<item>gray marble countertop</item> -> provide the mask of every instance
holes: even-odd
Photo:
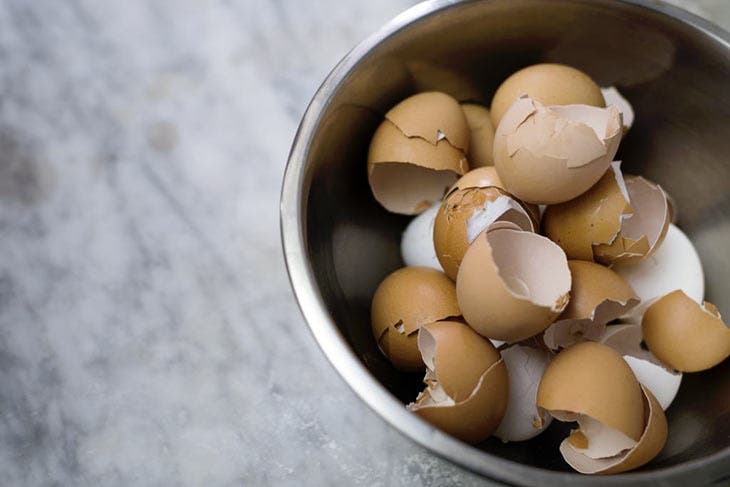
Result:
[[[280,0],[227,2],[209,0],[28,2],[0,1],[0,405],[0,485],[486,485],[480,479],[428,453],[393,430],[358,400],[327,363],[309,333],[290,292],[279,244],[278,215],[279,187],[290,143],[306,104],[328,71],[351,47],[412,2],[408,0],[311,1]],[[730,9],[725,0],[677,2],[730,27]]]

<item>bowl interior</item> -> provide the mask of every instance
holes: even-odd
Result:
[[[619,156],[627,172],[638,172],[659,183],[675,198],[679,225],[697,245],[706,273],[707,298],[730,316],[730,162],[727,157],[730,138],[730,50],[722,40],[702,30],[640,6],[612,1],[495,0],[463,3],[423,16],[383,40],[360,61],[343,81],[323,111],[307,154],[304,194],[307,199],[304,229],[310,260],[322,298],[351,348],[376,378],[404,404],[413,400],[421,387],[421,374],[398,374],[378,352],[370,331],[369,305],[373,291],[382,278],[402,265],[399,250],[400,235],[409,218],[387,213],[373,200],[367,182],[365,161],[369,139],[387,109],[402,98],[418,91],[433,89],[449,92],[459,99],[488,103],[499,82],[518,68],[538,62],[563,62],[584,70],[603,86],[616,85],[633,105],[637,116],[632,129],[621,145]],[[706,373],[686,374],[678,398],[667,413],[671,432],[664,452],[643,470],[651,471],[716,454],[730,445],[730,360]],[[491,438],[478,448],[499,456],[548,470],[569,470],[556,448],[567,432],[567,426],[555,422],[546,433],[528,442],[505,444]]]

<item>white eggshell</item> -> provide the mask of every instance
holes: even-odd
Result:
[[[552,419],[549,415],[545,417],[541,427],[535,427],[540,421],[536,404],[537,390],[544,371],[550,361],[550,354],[545,350],[519,345],[514,345],[500,352],[507,367],[509,379],[509,399],[504,417],[494,435],[504,441],[523,441],[535,437],[549,425]]]
[[[674,224],[670,224],[665,239],[657,251],[647,258],[637,263],[617,264],[612,268],[632,286],[641,300],[640,304],[632,309],[626,317],[627,321],[639,323],[646,309],[653,299],[664,295],[674,290],[681,289],[691,298],[701,303],[704,296],[704,276],[702,266],[698,254],[688,237]]]
[[[430,267],[440,271],[443,270],[436,256],[433,240],[433,232],[434,222],[440,206],[440,204],[435,204],[428,209],[417,216],[409,223],[403,234],[401,242],[401,252],[403,260],[406,266],[421,266]]]
[[[675,398],[680,386],[682,378],[682,373],[672,373],[658,365],[652,363],[629,355],[624,355],[623,358],[628,363],[634,374],[639,382],[651,391],[661,406],[663,410],[667,409]]]
[[[616,106],[622,115],[622,122],[627,131],[633,125],[634,117],[635,117],[633,109],[631,105],[615,87],[610,87],[606,88],[601,88],[601,91],[607,106],[612,105]]]

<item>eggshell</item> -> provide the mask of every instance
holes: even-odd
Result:
[[[568,302],[571,279],[565,255],[559,247],[546,238],[534,233],[504,228],[498,228],[480,234],[469,247],[465,254],[457,276],[457,297],[465,319],[477,332],[486,337],[513,342],[527,338],[543,331],[564,309]]]
[[[414,403],[407,405],[407,409],[442,430],[466,442],[477,443],[487,438],[498,425],[504,414],[509,393],[508,373],[503,361],[489,341],[479,336],[465,324],[457,322],[442,322],[425,325],[419,333],[419,343],[423,361],[428,366],[424,381],[427,386]]]
[[[488,110],[480,105],[472,104],[462,104],[462,108],[465,115],[470,132],[469,145],[467,152],[470,167],[474,168],[486,166],[493,166],[493,144],[495,129],[491,121],[490,115]]]
[[[647,388],[642,386],[644,412],[642,416],[646,425],[640,438],[634,447],[618,455],[607,458],[592,458],[582,453],[571,444],[570,437],[563,441],[560,446],[560,450],[563,457],[574,469],[581,473],[588,474],[613,474],[633,470],[647,463],[657,456],[666,443],[668,432],[667,420],[663,411],[657,400]]]
[[[501,351],[501,355],[506,365],[509,377],[509,398],[504,416],[494,435],[504,441],[525,441],[538,435],[551,423],[552,418],[543,411],[539,411],[536,405],[537,389],[542,375],[550,360],[550,354],[545,350],[519,345],[513,345]]]
[[[469,128],[466,117],[457,100],[442,92],[432,91],[417,94],[409,97],[399,103],[386,113],[385,118],[391,122],[404,134],[409,137],[418,137],[424,139],[434,145],[444,138],[453,146],[463,152],[467,151],[469,147]]]
[[[657,250],[647,258],[637,263],[616,264],[612,268],[628,282],[640,298],[642,302],[626,314],[627,321],[639,323],[646,309],[653,299],[666,294],[676,289],[680,289],[691,298],[700,303],[704,296],[704,275],[701,262],[693,244],[685,234],[675,225],[670,224],[665,238]]]
[[[522,69],[513,74],[500,85],[493,97],[490,110],[493,124],[496,127],[513,102],[523,95],[527,95],[545,105],[559,105],[582,104],[600,107],[605,107],[605,102],[599,86],[585,73],[569,66],[558,64],[537,64]]]
[[[665,411],[669,407],[676,396],[682,380],[682,373],[671,370],[663,364],[649,351],[641,348],[642,336],[642,330],[640,325],[632,324],[620,324],[607,327],[599,341],[620,353],[631,368],[638,381],[650,390]]]
[[[469,187],[453,191],[446,196],[437,214],[434,224],[433,240],[437,257],[446,274],[455,280],[463,256],[471,242],[487,227],[498,221],[514,222],[521,230],[536,231],[536,223],[531,215],[520,202],[514,199],[506,192],[496,187]]]
[[[386,119],[377,129],[371,141],[368,154],[368,179],[374,198],[390,212],[411,215],[420,213],[441,199],[446,190],[462,175],[468,171],[468,165],[464,152],[454,147],[445,139],[439,140],[434,144],[420,137],[408,137],[391,122]]]
[[[576,198],[594,185],[606,171],[617,151],[621,136],[621,121],[619,111],[614,107],[600,108],[584,105],[546,106],[530,98],[519,98],[511,106],[496,129],[494,144],[494,163],[500,177],[509,192],[525,202],[540,204],[556,204]]]
[[[584,340],[597,340],[602,336],[606,324],[624,314],[630,309],[638,304],[639,300],[631,286],[615,272],[601,265],[585,261],[569,260],[568,265],[571,272],[572,283],[569,303],[557,320],[545,330],[544,337],[545,344],[551,349],[564,348]]]
[[[632,126],[635,116],[632,105],[626,100],[614,86],[606,88],[601,88],[601,92],[605,100],[606,106],[612,105],[617,107],[622,116],[623,130],[625,134]]]
[[[506,191],[502,182],[496,170],[493,166],[487,166],[483,167],[479,167],[471,170],[464,175],[451,187],[450,192],[458,189],[462,189],[472,187],[496,187]]]
[[[671,218],[670,207],[666,193],[660,186],[639,176],[626,176],[625,182],[631,206],[633,210],[632,215],[622,221],[620,232],[611,244],[601,244],[594,247],[595,260],[609,265],[614,263],[629,262],[637,262],[651,255],[661,244],[667,232]]]
[[[424,367],[418,349],[416,332],[424,324],[460,315],[453,282],[443,273],[430,268],[418,267],[405,267],[394,272],[384,279],[376,290],[372,300],[371,313],[372,330],[379,347],[396,367],[403,370],[416,370]]]
[[[433,228],[436,215],[441,205],[437,204],[431,207],[427,210],[413,218],[404,231],[401,240],[401,255],[406,266],[417,266],[430,267],[440,271],[442,268],[437,258],[433,242]]]
[[[643,395],[640,386],[629,366],[616,351],[605,345],[593,342],[582,342],[562,351],[555,357],[547,368],[538,387],[537,405],[558,419],[571,421],[577,419],[577,415],[586,415],[607,427],[618,431],[638,442],[644,429]]]
[[[660,298],[648,307],[642,319],[642,330],[644,339],[651,352],[660,360],[676,370],[684,372],[695,372],[708,369],[720,363],[730,355],[730,330],[722,320],[716,307],[707,301],[700,305],[679,289]]]

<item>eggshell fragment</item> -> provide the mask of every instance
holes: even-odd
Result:
[[[497,228],[480,234],[469,247],[464,256],[457,277],[457,294],[460,307],[468,324],[485,337],[514,342],[530,337],[543,331],[565,308],[568,302],[571,279],[565,255],[559,247],[546,238],[537,234],[505,228]]]
[[[610,105],[616,106],[622,115],[623,130],[625,134],[632,126],[635,116],[632,105],[621,94],[614,86],[606,88],[600,88],[607,107]]]
[[[649,351],[641,348],[642,336],[642,327],[633,323],[608,326],[599,341],[620,353],[631,368],[638,381],[650,390],[665,411],[669,407],[676,396],[682,380],[682,373],[674,371],[660,361]]]
[[[419,332],[419,345],[423,361],[428,368],[424,380],[427,386],[414,403],[409,404],[407,408],[438,428],[466,442],[477,443],[487,438],[499,424],[506,408],[509,391],[509,383],[507,370],[499,354],[489,341],[481,337],[465,324],[457,322],[440,322],[424,325]]]
[[[668,430],[666,417],[660,405],[648,388],[642,386],[644,412],[642,416],[646,425],[641,436],[634,446],[614,456],[603,458],[592,458],[584,453],[571,442],[572,435],[561,443],[560,448],[561,453],[568,464],[580,473],[589,474],[613,474],[633,470],[647,463],[657,456],[666,443]],[[596,440],[597,444],[602,440]]]
[[[608,244],[595,245],[594,254],[596,260],[609,265],[614,263],[629,262],[637,262],[649,256],[661,245],[670,224],[671,214],[667,195],[661,187],[639,176],[629,176],[624,179],[633,212],[631,216],[623,220],[620,232],[614,240]]]
[[[453,282],[443,273],[430,268],[420,267],[405,267],[394,272],[384,279],[376,290],[372,300],[371,313],[372,330],[376,341],[381,350],[396,368],[403,370],[417,370],[424,367],[418,349],[416,332],[422,325],[460,315]]]
[[[679,289],[660,298],[648,307],[642,319],[642,330],[644,339],[651,352],[660,360],[676,370],[684,372],[695,372],[708,369],[720,363],[730,355],[730,330],[722,320],[717,308],[706,300],[701,306]]]
[[[644,429],[643,395],[639,384],[629,366],[616,351],[605,345],[593,342],[581,342],[559,353],[552,361],[543,375],[537,392],[537,405],[561,421],[574,421],[581,415],[587,416],[599,422],[604,426],[618,431],[635,441],[639,440]]]
[[[501,84],[495,93],[491,105],[492,124],[496,127],[513,102],[523,95],[527,95],[545,105],[558,105],[581,104],[604,107],[605,103],[599,86],[585,73],[569,66],[558,64],[537,64],[522,69],[514,73]]]
[[[494,435],[504,441],[525,441],[538,435],[551,423],[552,418],[543,411],[539,411],[536,405],[537,389],[542,375],[550,360],[550,354],[546,350],[520,345],[513,345],[501,351],[501,355],[506,365],[509,377],[509,398],[504,416]]]
[[[515,101],[505,115],[496,130],[494,144],[494,164],[509,193],[526,202],[540,204],[555,204],[573,199],[585,192],[599,180],[609,166],[618,148],[621,136],[621,121],[619,111],[614,107],[600,108],[584,105],[545,106],[533,99],[523,97]]]
[[[401,243],[401,253],[404,263],[408,266],[417,266],[430,267],[440,271],[442,268],[437,258],[433,242],[433,230],[435,218],[440,206],[441,205],[437,204],[431,207],[427,210],[413,218],[406,228],[402,236]]]
[[[466,117],[458,101],[445,93],[434,91],[417,94],[407,98],[396,105],[386,113],[385,118],[391,122],[404,134],[409,137],[419,137],[435,145],[442,139],[446,139],[454,147],[465,153],[469,147],[469,128]]]
[[[506,191],[502,182],[496,170],[493,166],[487,166],[483,167],[479,167],[471,170],[464,175],[451,187],[450,192],[458,189],[462,189],[472,187],[496,187]]]
[[[657,250],[647,258],[637,263],[616,264],[612,268],[628,282],[640,298],[642,302],[625,315],[627,322],[640,323],[644,312],[653,299],[660,297],[676,289],[680,289],[691,298],[700,303],[704,296],[704,275],[701,262],[693,244],[685,234],[674,225],[670,224],[665,238]]]
[[[543,339],[550,349],[566,348],[580,341],[587,340],[598,340],[603,334],[606,324],[624,314],[630,309],[638,304],[639,300],[635,293],[628,283],[612,270],[593,262],[569,260],[568,265],[571,271],[572,283],[569,303],[558,319],[545,330]]]
[[[493,166],[493,143],[495,130],[490,117],[489,111],[480,105],[472,104],[462,104],[462,108],[466,118],[470,131],[469,146],[467,151],[470,167],[474,168],[486,166]]]
[[[420,213],[441,199],[447,188],[469,169],[464,152],[452,146],[446,139],[438,140],[435,145],[423,138],[406,136],[392,122],[385,120],[377,129],[371,141],[368,154],[368,176],[371,189],[376,200],[388,210],[395,213],[411,215]]]
[[[463,256],[471,242],[485,229],[497,221],[507,221],[516,224],[518,228],[528,231],[536,231],[536,223],[523,205],[504,191],[496,187],[469,187],[450,192],[445,198],[437,214],[434,224],[433,240],[437,257],[446,274],[455,280]]]

